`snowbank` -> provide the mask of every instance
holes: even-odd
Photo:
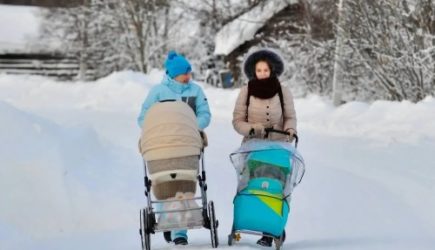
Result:
[[[435,139],[435,119],[433,113],[435,110],[435,98],[429,97],[418,103],[412,103],[408,101],[397,102],[383,101],[376,101],[372,103],[351,102],[335,108],[330,101],[316,96],[312,96],[308,98],[296,100],[296,108],[298,116],[299,127],[310,132],[337,137],[364,138],[374,141],[385,143],[392,143],[403,142],[415,144],[428,139]]]
[[[0,208],[0,228],[3,223],[10,225],[24,237],[37,238],[47,238],[63,236],[79,232],[93,232],[112,229],[124,226],[130,222],[122,210],[131,209],[132,204],[109,194],[121,193],[126,185],[120,185],[118,178],[122,179],[126,170],[119,168],[119,156],[115,157],[100,141],[96,132],[89,127],[73,128],[62,127],[48,120],[15,108],[1,101],[0,106],[1,121],[0,126],[1,136],[0,153],[1,164],[0,173],[0,194],[2,201]],[[114,214],[118,215],[109,221],[106,216]]]
[[[138,210],[144,206],[142,160],[136,146],[140,131],[136,123],[136,118],[143,100],[151,87],[160,82],[163,72],[155,71],[148,75],[130,72],[120,72],[91,83],[61,83],[40,77],[0,75],[0,244],[2,249],[141,249],[138,234]],[[435,149],[435,101],[432,96],[419,103],[378,101],[371,104],[354,102],[336,108],[325,98],[313,96],[295,100],[300,138],[300,150],[307,164],[307,175],[294,194],[292,208],[287,227],[288,239],[283,248],[342,249],[381,249],[385,250],[432,249],[435,239],[435,202],[432,195],[435,190],[433,153]],[[208,179],[208,198],[215,201],[220,226],[219,233],[222,248],[235,249],[224,246],[232,221],[232,202],[236,188],[236,176],[227,156],[240,145],[241,136],[235,133],[231,125],[232,111],[239,90],[217,89],[203,84],[213,115],[211,126],[206,130],[210,144],[206,151],[205,160]],[[211,249],[209,232],[203,229],[189,232],[189,249]],[[255,243],[256,237],[243,237],[236,249],[258,249]],[[151,236],[153,248],[172,249],[172,245],[165,243],[161,234]]]

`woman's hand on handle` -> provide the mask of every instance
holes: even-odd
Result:
[[[254,136],[261,137],[265,134],[265,130],[264,126],[260,123],[254,123],[256,124],[252,124],[251,129],[249,135],[253,137]]]
[[[298,143],[298,138],[297,134],[296,134],[294,129],[287,129],[286,131],[278,130],[277,130],[273,128],[265,128],[265,132],[267,136],[270,133],[275,133],[282,134],[287,136],[287,140],[290,142],[292,142],[294,138],[295,140],[295,147],[297,147]]]
[[[291,128],[289,128],[284,131],[287,132],[287,140],[290,142],[292,142],[296,134],[295,130]]]

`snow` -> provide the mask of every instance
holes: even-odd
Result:
[[[418,1],[414,0],[407,0],[407,3],[410,10],[410,13],[406,13],[406,14],[410,15],[409,14],[414,12],[417,4],[418,4]]]
[[[214,55],[229,55],[232,51],[245,42],[251,40],[259,29],[263,27],[265,23],[277,13],[292,3],[297,3],[296,0],[287,1],[285,0],[269,0],[264,4],[260,4],[238,18],[227,24],[216,34],[215,41],[215,48]]]
[[[136,118],[143,100],[150,88],[161,80],[162,72],[154,71],[147,75],[131,72],[119,72],[94,82],[60,83],[43,77],[0,75],[0,245],[2,250],[29,249],[140,249],[138,230],[139,209],[145,205],[142,180],[143,175],[142,160],[136,146],[140,131],[136,124]],[[292,209],[286,229],[288,237],[283,249],[387,249],[432,249],[435,244],[435,174],[433,153],[435,149],[435,98],[429,97],[419,103],[378,101],[370,103],[351,102],[337,108],[330,101],[318,95],[295,100],[300,138],[299,150],[305,159],[307,170],[306,177],[294,192]],[[220,249],[261,249],[255,245],[256,237],[242,235],[242,241],[231,247],[225,245],[232,221],[232,201],[236,187],[236,176],[228,157],[240,145],[241,137],[234,132],[231,123],[232,109],[239,90],[217,89],[203,84],[213,115],[211,126],[206,130],[210,145],[206,150],[205,160],[208,177],[208,198],[215,202],[219,224]],[[189,231],[189,246],[180,249],[211,249],[209,231],[202,229]],[[162,234],[152,235],[152,249],[173,249],[173,246],[164,242]]]
[[[39,26],[40,20],[38,17],[38,13],[41,8],[35,7],[12,6],[0,4],[0,53],[19,51],[21,52],[30,50],[30,42],[34,43],[37,39],[39,35]]]

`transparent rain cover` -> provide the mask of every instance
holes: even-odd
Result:
[[[283,196],[289,199],[293,190],[301,181],[305,172],[305,166],[303,158],[292,144],[287,142],[262,140],[260,139],[252,139],[242,144],[238,150],[230,155],[230,159],[234,167],[235,167],[238,179],[238,186],[237,193],[247,187],[249,181],[254,178],[266,177],[278,180],[283,185]],[[264,159],[253,168],[249,161],[253,153],[261,152],[266,158]],[[277,157],[282,160],[277,165],[285,165],[282,159],[287,159],[286,156],[288,156],[288,164],[291,168],[281,167],[277,167],[274,161],[277,161]],[[280,154],[285,154],[285,157],[280,157]],[[268,160],[267,157],[268,153],[270,153],[270,157]]]

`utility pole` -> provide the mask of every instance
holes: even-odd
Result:
[[[334,67],[333,84],[332,88],[333,100],[333,104],[338,107],[342,102],[342,94],[343,72],[342,66],[343,64],[342,60],[343,56],[343,47],[344,29],[345,19],[343,16],[343,2],[346,0],[339,0],[338,7],[338,24],[336,38],[335,56]]]

